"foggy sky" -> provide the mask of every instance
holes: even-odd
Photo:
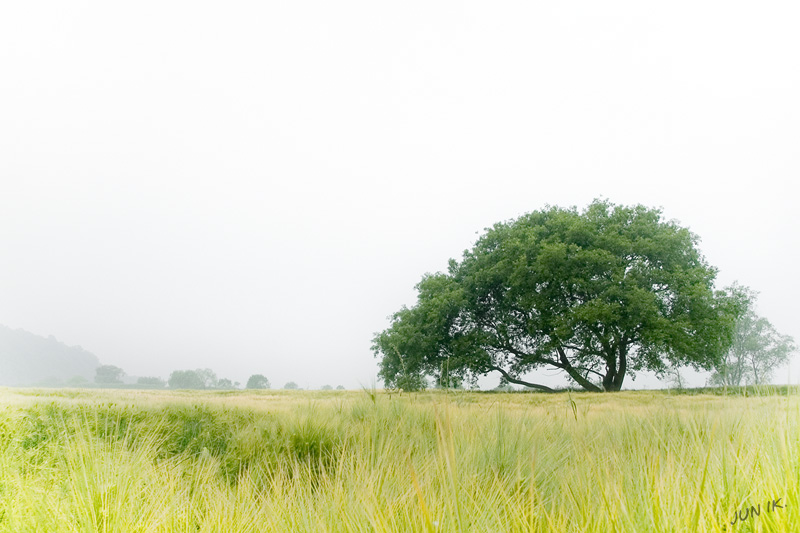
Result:
[[[800,219],[796,207],[800,157],[800,10],[794,2],[392,2],[4,2],[0,14],[0,323],[80,346],[133,375],[167,376],[174,369],[210,367],[221,376],[243,381],[252,373],[264,373],[276,388],[293,379],[302,387],[369,385],[376,380],[377,364],[370,351],[372,334],[387,327],[389,314],[415,302],[414,286],[425,272],[444,270],[488,226],[549,205],[585,207],[593,198],[658,207],[701,237],[700,249],[719,270],[718,287],[737,281],[760,292],[758,311],[782,332],[800,339],[796,308],[800,295],[797,273]],[[800,382],[798,359],[774,380]]]

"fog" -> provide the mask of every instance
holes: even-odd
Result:
[[[800,339],[796,308],[800,216],[796,208],[800,155],[800,8],[795,3],[669,2],[353,2],[5,2],[0,16],[0,323],[81,347],[132,375],[167,377],[173,369],[207,368],[239,382],[261,372],[277,387],[290,380],[306,388],[342,385],[351,389],[376,383],[377,363],[370,350],[372,335],[388,326],[388,315],[415,301],[414,286],[424,273],[442,270],[492,224],[550,205],[583,207],[598,196],[616,203],[656,206],[700,236],[700,250],[719,271],[718,287],[737,281],[760,292],[758,311],[782,332]],[[775,382],[800,382],[798,359],[775,375]],[[641,378],[626,387],[659,386],[654,379]]]

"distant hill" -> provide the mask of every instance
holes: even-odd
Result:
[[[58,341],[52,336],[45,338],[20,329],[14,330],[8,327],[0,325],[0,385],[7,386],[50,384],[64,384],[72,378],[81,377],[93,382],[95,375],[95,370],[100,364],[98,357],[78,346],[70,347]]]

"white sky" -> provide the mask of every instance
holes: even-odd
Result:
[[[278,388],[291,379],[304,387],[371,384],[378,368],[369,348],[373,333],[388,326],[387,315],[416,300],[413,287],[425,272],[443,270],[490,225],[551,204],[582,207],[600,195],[616,203],[657,206],[701,236],[701,250],[720,271],[720,286],[736,280],[761,292],[758,310],[782,332],[800,339],[796,308],[800,215],[796,209],[800,153],[800,7],[796,2],[546,2],[400,1],[184,2],[144,1],[3,2],[0,6],[0,323],[77,344],[134,375],[168,375],[172,369],[211,367],[221,376],[243,381],[252,373],[265,373]],[[800,364],[775,380],[800,382]]]

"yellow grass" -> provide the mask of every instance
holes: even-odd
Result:
[[[273,391],[222,393],[91,390],[1,390],[0,402],[0,531],[220,531],[520,531],[591,532],[800,531],[800,396],[766,391],[756,395],[676,395],[665,392],[626,392],[614,394],[526,394],[448,393],[390,394],[379,391],[339,392]],[[730,525],[735,513],[760,505],[760,513]],[[779,498],[783,508],[767,509],[765,504]]]

